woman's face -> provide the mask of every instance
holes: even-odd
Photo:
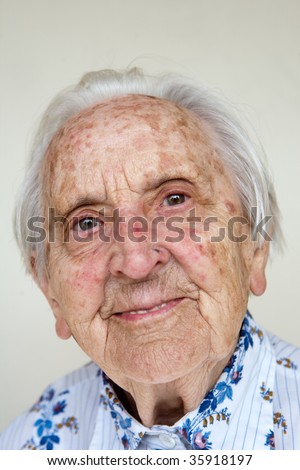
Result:
[[[213,144],[212,133],[191,113],[168,101],[140,95],[129,95],[95,105],[71,118],[54,138],[48,151],[44,167],[45,207],[54,211],[58,219],[50,220],[52,241],[47,247],[47,270],[41,286],[55,313],[57,334],[65,339],[72,335],[84,351],[119,385],[129,380],[147,383],[167,382],[184,376],[199,367],[208,369],[228,358],[234,349],[247,305],[250,288],[256,294],[262,293],[265,287],[264,268],[267,255],[249,240],[249,225],[234,224],[234,236],[247,235],[242,243],[233,242],[228,233],[228,223],[234,217],[244,215],[239,198]],[[219,237],[224,228],[226,237]]]

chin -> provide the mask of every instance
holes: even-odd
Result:
[[[180,375],[172,373],[167,374],[163,372],[161,373],[160,373],[156,371],[153,373],[153,371],[149,372],[148,376],[144,372],[140,374],[136,374],[129,377],[132,381],[149,385],[155,385],[173,382],[181,377],[182,376]]]
[[[169,362],[167,366],[165,363],[160,364],[154,363],[156,364],[140,364],[140,366],[124,368],[122,371],[126,377],[133,381],[150,385],[168,383],[174,381],[183,377],[190,372],[190,364],[186,364],[184,368],[182,362],[179,366],[177,362],[173,364]]]

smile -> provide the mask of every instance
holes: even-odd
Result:
[[[123,319],[128,320],[134,321],[132,320],[137,320],[142,318],[151,317],[169,312],[173,308],[179,304],[184,298],[178,298],[156,305],[152,306],[151,308],[132,310],[118,313],[117,316]]]

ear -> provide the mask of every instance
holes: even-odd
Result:
[[[258,296],[262,295],[265,291],[267,285],[265,272],[269,254],[269,243],[265,241],[264,246],[256,248],[254,254],[250,274],[250,290],[254,295]]]
[[[48,273],[46,272],[43,273],[42,278],[38,275],[36,267],[36,256],[34,251],[31,256],[31,263],[30,261],[31,269],[31,273],[36,283],[43,293],[48,301],[53,313],[56,320],[56,324],[55,327],[57,336],[63,339],[69,339],[71,336],[71,331],[68,325],[63,316],[62,311],[54,293],[52,288],[50,279]]]

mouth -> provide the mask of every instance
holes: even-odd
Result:
[[[176,306],[183,301],[184,298],[176,298],[156,305],[150,306],[147,308],[132,310],[122,312],[118,312],[114,315],[125,320],[134,321],[149,318],[160,315],[165,314],[171,310]]]

